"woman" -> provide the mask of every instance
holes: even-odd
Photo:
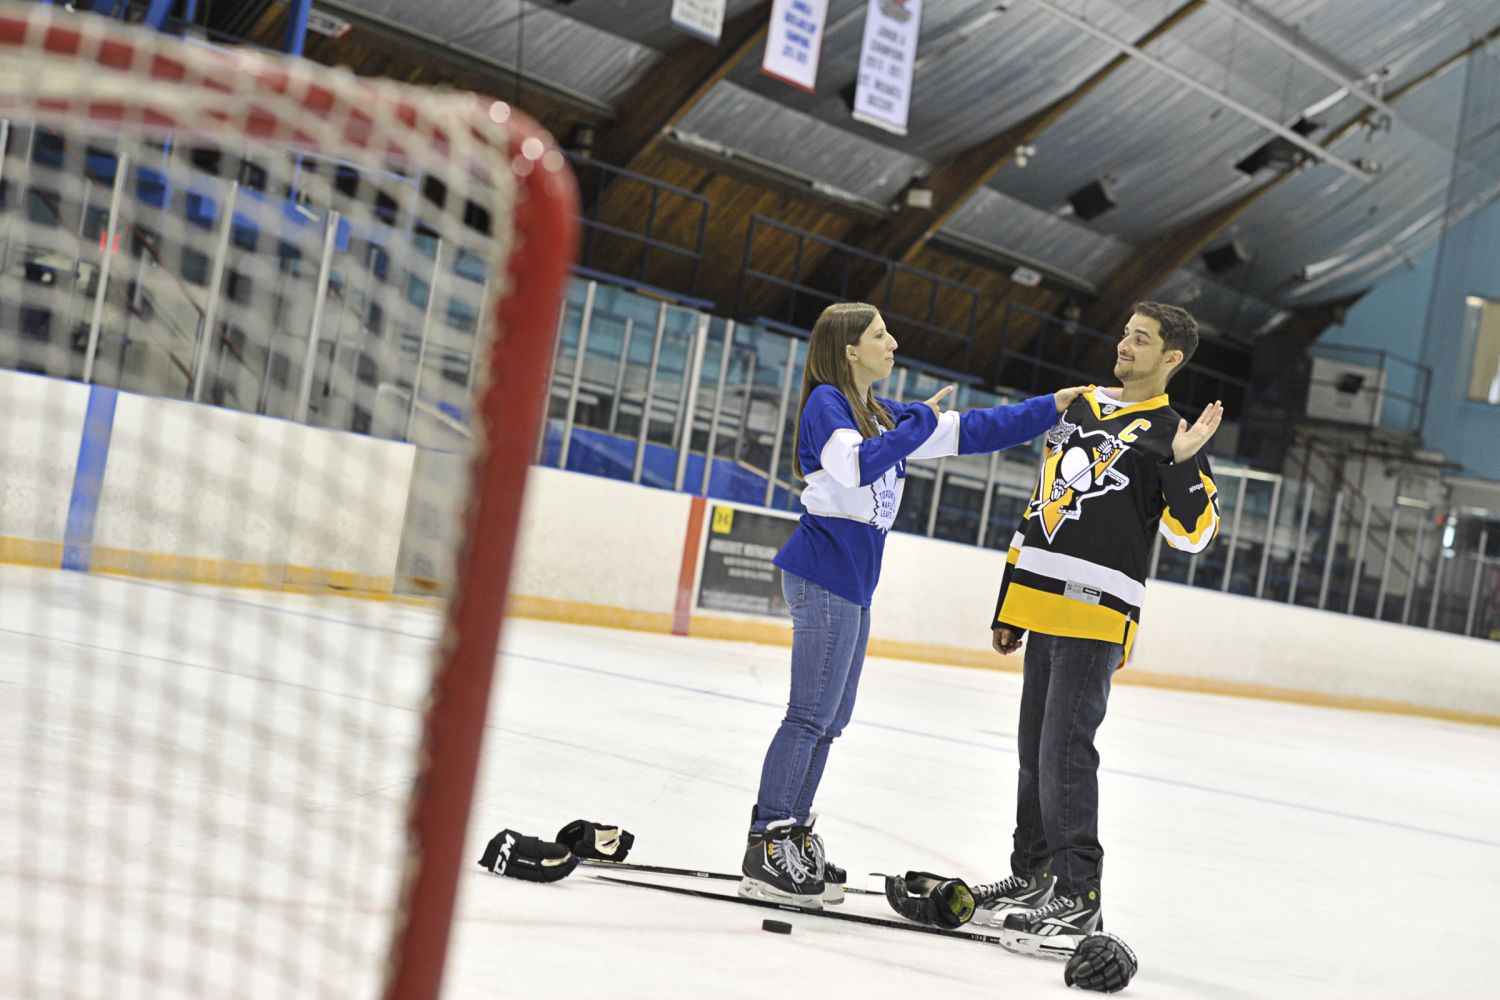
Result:
[[[793,535],[775,558],[794,625],[789,706],[766,754],[743,865],[739,894],[816,908],[841,900],[845,872],[827,862],[811,808],[831,744],[850,721],[870,626],[869,604],[878,578],[884,541],[900,506],[906,459],[998,451],[1044,433],[1082,389],[1073,388],[1018,404],[967,412],[940,412],[939,403],[955,388],[949,385],[924,402],[904,404],[873,396],[872,384],[890,375],[897,345],[874,306],[848,302],[825,308],[811,334],[793,444],[794,468],[806,485],[801,498],[806,511]]]

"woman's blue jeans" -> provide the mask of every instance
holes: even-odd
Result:
[[[800,825],[810,821],[813,800],[821,778],[831,744],[850,722],[871,624],[869,608],[853,603],[802,577],[782,572],[782,589],[793,620],[793,636],[790,693],[787,711],[769,747],[763,764],[753,828],[763,831],[770,823],[789,819]]]

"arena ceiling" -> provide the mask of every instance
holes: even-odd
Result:
[[[1192,306],[1212,327],[1249,337],[1287,311],[1350,298],[1412,261],[1450,224],[1500,196],[1500,99],[1479,110],[1464,92],[1470,63],[1500,61],[1500,4],[1489,0],[926,0],[907,136],[897,136],[852,120],[847,102],[857,65],[866,0],[831,0],[816,93],[805,93],[763,75],[755,36],[737,50],[731,37],[736,21],[765,21],[766,0],[729,0],[721,60],[701,94],[669,116],[670,139],[701,154],[766,164],[877,221],[913,182],[934,187],[939,205],[920,235],[880,243],[880,250],[909,260],[918,241],[1038,266],[1056,287],[1107,300],[1111,289],[1131,282]],[[670,0],[318,0],[316,8],[366,24],[382,25],[521,78],[605,122],[627,122],[655,100],[671,106],[681,94],[652,88],[652,79],[686,49],[708,47],[669,24]],[[1118,204],[1088,221],[1074,214],[1068,195],[1098,178],[1106,178]],[[1234,240],[1248,260],[1211,272],[1201,253]],[[1290,148],[1255,116],[1300,130],[1323,155]],[[988,141],[993,161],[943,186]],[[1269,144],[1282,155],[1249,172],[1236,166]],[[1449,205],[1450,180],[1463,175],[1465,199]],[[1033,150],[1018,158],[1007,142],[1014,135]]]

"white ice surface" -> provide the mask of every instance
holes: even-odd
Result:
[[[1105,923],[1136,949],[1142,970],[1126,995],[1152,1000],[1496,997],[1500,991],[1490,951],[1500,929],[1500,731],[1424,719],[1360,713],[1117,685],[1100,739]],[[573,817],[621,824],[636,834],[634,860],[721,871],[736,867],[765,748],[786,698],[788,653],[774,647],[518,621],[508,627],[502,678],[471,828],[471,856],[501,827],[546,835]],[[465,876],[447,993],[449,997],[587,995],[646,997],[1032,997],[1064,994],[1061,963],[1020,957],[982,945],[793,915],[789,938],[759,930],[771,911],[599,884],[582,875],[542,887],[494,878],[476,867]],[[862,873],[914,868],[985,881],[1007,874],[1015,787],[1014,731],[1021,683],[1016,674],[872,659],[866,666],[854,722],[834,748],[816,804],[830,854],[859,883]],[[889,917],[882,899],[850,899],[848,909]]]
[[[416,661],[435,624],[428,612],[386,605],[175,587],[1,567],[0,581],[0,996],[373,996],[404,788],[401,766],[416,736]],[[1136,949],[1143,969],[1125,996],[1144,998],[1486,998],[1500,995],[1490,950],[1500,930],[1500,731],[1428,720],[1117,686],[1100,739],[1105,922]],[[497,878],[473,864],[489,837],[505,827],[545,837],[576,817],[621,824],[637,837],[631,860],[724,871],[737,867],[763,752],[784,708],[786,649],[520,620],[509,622],[460,883],[445,997],[964,998],[1063,996],[1062,966],[978,944],[606,885],[582,869],[560,884],[538,885]],[[983,882],[1006,874],[1013,806],[1018,675],[871,659],[852,726],[834,748],[817,804],[830,854],[860,884],[866,872],[919,868]],[[130,989],[108,988],[107,968],[135,962]],[[848,911],[894,916],[874,897],[847,901]],[[794,923],[790,937],[759,930],[766,915]],[[337,873],[330,888],[303,877],[324,867]],[[284,746],[276,755],[253,749],[255,734]],[[226,729],[247,720],[263,724],[230,738]],[[312,779],[296,772],[310,760],[324,765]],[[276,984],[306,981],[318,990],[287,991]],[[675,882],[731,891],[730,883]],[[212,704],[208,725],[188,721]]]

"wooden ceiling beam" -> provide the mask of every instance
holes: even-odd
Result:
[[[772,3],[764,0],[725,23],[717,46],[691,38],[665,53],[616,104],[617,118],[596,140],[594,156],[608,163],[631,170],[668,131],[684,119],[708,93],[765,42]]]

